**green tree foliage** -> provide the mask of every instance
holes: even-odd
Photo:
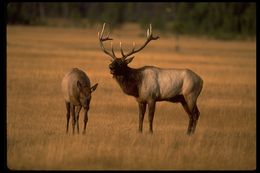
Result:
[[[256,8],[254,3],[188,3],[190,4],[185,3],[177,4],[177,10],[176,14],[177,14],[176,20],[183,25],[183,32],[190,34],[204,34],[211,35],[215,36],[219,38],[230,38],[238,35],[243,36],[255,36],[256,20]]]
[[[106,22],[110,24],[110,26],[116,27],[126,22],[135,22],[140,24],[140,26],[145,27],[151,22],[155,28],[168,32],[174,33],[178,35],[182,34],[207,35],[225,39],[236,37],[254,37],[256,33],[256,3],[237,3],[232,2],[210,3],[206,2],[194,3],[185,3],[179,2],[163,3],[159,2],[147,3],[131,3],[107,2],[99,3],[91,2],[87,3],[79,2],[75,3],[71,2],[57,3],[9,3],[7,6],[7,24],[20,24],[35,25],[44,24],[44,21],[49,18],[62,18],[70,20],[87,19],[90,25]]]

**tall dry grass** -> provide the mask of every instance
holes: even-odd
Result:
[[[199,38],[182,37],[180,41],[180,52],[175,52],[175,40],[173,36],[168,36],[155,30],[154,33],[161,35],[160,39],[151,43],[141,52],[136,57],[130,66],[135,68],[147,65],[152,65],[167,68],[189,68],[201,75],[204,81],[204,87],[197,103],[201,113],[195,134],[190,137],[186,135],[188,123],[188,117],[180,104],[161,102],[157,104],[154,122],[154,134],[149,136],[147,114],[145,118],[143,135],[138,133],[138,107],[134,98],[124,94],[109,73],[108,65],[110,61],[100,49],[97,38],[97,32],[99,28],[87,29],[8,26],[7,31],[7,160],[9,169],[44,170],[55,169],[62,170],[73,169],[71,170],[142,169],[185,170],[237,170],[242,169],[251,170],[256,168],[256,41],[219,41]],[[66,112],[60,85],[63,76],[71,67],[77,67],[86,71],[93,83],[99,82],[99,86],[92,96],[86,135],[79,135],[65,134]],[[143,43],[142,31],[134,25],[127,25],[119,30],[115,30],[112,34],[118,47],[119,40],[123,41],[125,49],[134,41],[138,44]],[[80,131],[83,126],[83,117],[81,113],[80,120]]]

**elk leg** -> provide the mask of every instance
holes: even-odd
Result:
[[[153,121],[155,109],[156,102],[154,101],[150,101],[152,102],[148,103],[149,114],[148,118],[149,122],[149,131],[152,135],[153,131]]]
[[[192,133],[196,132],[195,131],[198,119],[199,119],[200,113],[198,109],[197,105],[195,105],[194,111],[194,115],[193,113],[194,117],[193,117],[194,121],[192,127]]]
[[[76,117],[77,131],[78,135],[79,133],[79,124],[78,119],[79,121],[79,116],[82,106],[76,106]]]
[[[189,135],[191,135],[193,123],[193,119],[192,114],[188,106],[186,101],[183,99],[181,102],[182,105],[187,114],[188,114],[189,118],[189,123],[187,131],[188,136]]]
[[[138,102],[139,106],[139,132],[142,132],[143,125],[143,121],[146,110],[146,106],[147,104],[142,102]]]
[[[190,112],[191,110],[191,122],[192,120],[191,125],[191,133],[189,134],[193,134],[195,130],[194,126],[196,126],[196,122],[194,121],[197,121],[196,104],[196,99],[192,99],[196,97],[194,95],[190,95],[190,97],[187,101],[189,102],[187,102]]]
[[[66,133],[68,133],[69,124],[70,114],[70,103],[69,102],[65,102],[66,106],[67,113],[66,114],[67,122],[66,129]]]
[[[84,117],[84,127],[83,134],[85,134],[87,122],[88,122],[88,117],[87,110],[85,110]]]
[[[71,106],[70,110],[71,108],[72,122],[72,127],[73,133],[74,135],[75,123],[76,119],[75,118],[75,106],[71,104],[70,108]]]

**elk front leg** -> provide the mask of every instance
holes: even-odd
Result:
[[[85,109],[84,116],[84,127],[83,134],[85,134],[87,122],[88,122],[88,111],[89,110]]]
[[[75,106],[71,104],[70,108],[72,117],[72,127],[73,133],[74,135],[75,123],[76,119],[75,118]]]
[[[146,107],[147,103],[139,102],[138,101],[139,109],[139,131],[141,134],[143,126],[143,121],[146,110]]]
[[[79,116],[82,106],[76,106],[76,117],[77,131],[78,135],[79,133],[79,124],[78,119],[79,121]]]
[[[153,121],[155,109],[156,102],[155,101],[151,101],[149,104],[148,102],[149,114],[148,118],[149,122],[149,131],[152,135],[153,131]]]
[[[65,102],[66,106],[67,113],[66,114],[67,123],[66,128],[66,133],[68,133],[69,124],[70,114],[70,103],[69,102]]]

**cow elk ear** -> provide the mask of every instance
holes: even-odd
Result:
[[[82,86],[80,82],[78,80],[77,82],[77,87],[78,87],[81,92],[82,90]]]
[[[95,91],[98,85],[98,83],[95,84],[95,85],[91,87],[91,92]]]
[[[128,64],[133,60],[134,56],[129,58],[128,57],[125,61],[127,65]]]

